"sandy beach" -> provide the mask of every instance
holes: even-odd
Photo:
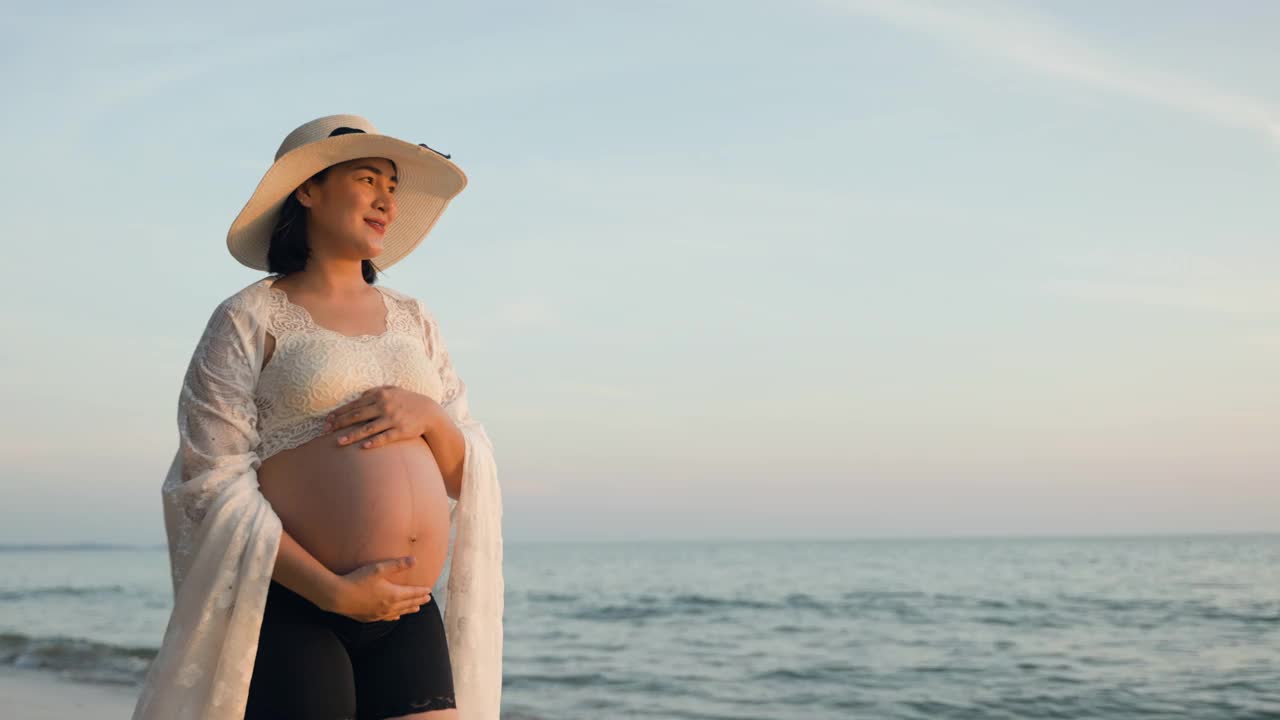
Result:
[[[69,718],[90,717],[102,720],[128,720],[132,713],[138,690],[132,687],[75,683],[61,679],[49,671],[6,668],[0,672],[0,707],[4,707],[4,717],[10,720],[65,720]]]

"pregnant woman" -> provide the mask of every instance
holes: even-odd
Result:
[[[497,720],[500,703],[503,604],[501,498],[491,444],[483,426],[470,415],[465,385],[455,371],[435,319],[420,299],[374,283],[381,272],[416,249],[467,178],[438,151],[380,134],[361,116],[335,114],[304,124],[286,137],[267,173],[229,232],[227,246],[239,263],[271,273],[224,300],[213,312],[184,377],[177,415],[181,443],[162,487],[175,602],[159,653],[151,664],[133,718],[198,718],[208,720],[442,718]],[[432,590],[449,563],[443,615]]]

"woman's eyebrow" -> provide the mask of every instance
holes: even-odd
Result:
[[[363,165],[353,168],[353,170],[368,170],[380,176],[383,174],[381,170],[373,166]],[[392,175],[389,179],[393,182],[398,182],[398,178],[396,175]]]

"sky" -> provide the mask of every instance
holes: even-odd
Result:
[[[323,114],[359,113],[384,132],[449,153],[470,181],[415,253],[380,276],[383,284],[422,299],[432,310],[497,453],[507,542],[561,540],[752,539],[1251,532],[1280,531],[1280,195],[1280,5],[1268,2],[928,2],[924,0],[702,1],[681,2],[399,3],[65,3],[8,10],[0,32],[1,141],[9,170],[0,175],[0,230],[8,270],[0,298],[2,397],[9,412],[0,427],[0,543],[165,542],[159,488],[177,445],[176,406],[182,375],[213,306],[265,274],[241,266],[226,252],[225,234],[291,129]]]

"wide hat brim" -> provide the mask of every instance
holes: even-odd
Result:
[[[451,200],[465,188],[468,179],[461,169],[436,151],[386,135],[360,132],[332,136],[304,144],[279,157],[264,175],[250,199],[233,222],[227,236],[227,247],[236,260],[251,268],[268,271],[267,254],[271,234],[285,200],[300,185],[317,172],[335,164],[364,157],[382,157],[395,162],[397,179],[395,195],[398,212],[383,238],[383,251],[370,261],[378,271],[384,270],[402,259],[417,247],[431,230]]]

